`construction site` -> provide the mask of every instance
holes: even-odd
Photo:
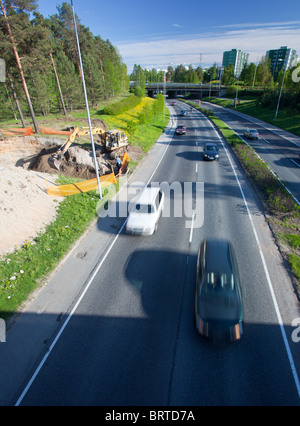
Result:
[[[11,252],[42,231],[45,226],[54,220],[57,206],[64,196],[80,192],[86,192],[97,188],[97,178],[89,128],[75,125],[70,128],[62,129],[54,129],[40,126],[40,134],[36,135],[31,128],[18,128],[0,129],[1,136],[0,147],[0,226],[1,230],[0,255]],[[130,145],[124,132],[117,130],[108,131],[104,122],[96,119],[92,121],[93,138],[99,176],[102,187],[117,181],[119,174],[128,172],[128,164],[130,159],[136,162],[140,159],[143,152],[139,147]],[[80,179],[80,184],[64,186],[56,184],[59,175],[67,176]],[[117,164],[117,156],[123,161],[121,165]]]

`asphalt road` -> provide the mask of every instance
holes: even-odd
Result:
[[[83,240],[71,257],[81,264],[78,268],[62,265],[58,273],[64,283],[83,280],[78,285],[77,297],[72,296],[68,315],[59,316],[54,328],[52,319],[51,337],[43,350],[31,347],[30,354],[33,359],[14,380],[10,403],[20,405],[182,406],[223,405],[299,405],[300,343],[293,341],[292,334],[295,329],[291,324],[294,318],[300,317],[299,305],[293,293],[291,283],[251,189],[227,147],[222,142],[207,119],[198,112],[188,110],[187,117],[178,117],[178,123],[187,125],[187,135],[172,136],[172,129],[167,130],[171,142],[163,140],[149,155],[133,177],[136,182],[164,182],[165,189],[171,186],[175,191],[166,192],[166,205],[170,207],[170,215],[167,208],[160,220],[157,233],[149,237],[125,235],[123,226],[125,218],[112,218],[100,219],[95,230],[91,231],[88,244]],[[245,314],[244,335],[242,341],[217,348],[196,333],[193,320],[196,258],[199,243],[206,237],[228,238],[233,243],[237,256],[242,283]],[[214,141],[220,145],[220,162],[203,162],[202,147],[206,141]],[[40,307],[39,320],[47,325],[50,315]],[[98,252],[94,242],[107,243],[105,252]],[[195,195],[200,194],[204,182],[204,203],[199,202]],[[9,351],[2,355],[0,345],[0,365],[8,359]],[[23,328],[27,333],[32,324],[30,315]],[[188,215],[180,214],[181,198]],[[7,372],[15,366],[12,359],[6,366]],[[194,191],[180,193],[185,184]],[[192,218],[187,206],[192,206],[194,214]],[[174,109],[178,113],[183,106],[177,105]],[[37,317],[30,306],[31,316]],[[85,272],[86,278],[79,276]]]
[[[272,171],[276,173],[279,178],[291,192],[300,205],[300,138],[257,119],[235,111],[205,102],[202,102],[202,106],[210,109],[223,121],[230,127],[247,143],[251,146],[264,161],[268,164]],[[257,129],[260,135],[259,140],[245,139],[244,134],[245,128]]]

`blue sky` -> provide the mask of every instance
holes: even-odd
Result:
[[[88,27],[93,34],[109,40],[118,50],[130,73],[134,64],[140,65],[144,68],[165,68],[169,65],[174,67],[180,64],[197,66],[201,63],[203,67],[210,66],[216,63],[221,66],[224,51],[236,48],[249,52],[249,62],[256,62],[270,49],[275,49],[285,46],[295,49],[300,57],[300,0],[289,0],[285,3],[281,0],[252,0],[248,2],[233,0],[226,1],[220,0],[209,1],[197,0],[153,0],[146,2],[142,0],[73,0],[74,9],[82,24]],[[45,18],[58,12],[56,5],[61,5],[64,1],[38,0],[38,10]]]

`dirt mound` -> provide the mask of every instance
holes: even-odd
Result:
[[[85,154],[78,155],[77,158],[75,154],[71,155],[68,151],[63,157],[59,171],[54,169],[50,165],[49,160],[57,151],[57,146],[51,146],[47,148],[43,148],[32,163],[30,169],[44,173],[55,174],[61,174],[66,176],[82,178],[83,179],[92,179],[96,177],[95,170],[92,157],[90,155],[87,151],[80,148],[76,148],[78,152],[82,151],[86,154],[85,157],[89,157],[90,161],[88,165],[86,161],[81,162],[80,160]]]
[[[0,142],[0,227],[1,231],[0,248],[0,256],[18,248],[28,240],[33,238],[48,224],[55,218],[57,205],[64,198],[55,198],[47,194],[47,189],[55,184],[58,174],[89,180],[96,177],[92,152],[89,145],[84,149],[75,144],[70,147],[65,156],[60,171],[55,170],[50,167],[48,160],[63,143],[63,139],[52,137],[20,136],[6,139]],[[117,170],[115,166],[115,160],[110,158],[110,153],[100,150],[100,145],[95,144],[100,175],[109,173],[113,170],[117,174]],[[142,158],[144,154],[140,147],[129,145],[126,150],[131,160],[136,163]],[[122,155],[125,148],[118,155]]]

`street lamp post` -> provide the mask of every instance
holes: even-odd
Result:
[[[279,105],[281,97],[284,81],[285,80],[286,68],[285,68],[283,77],[280,91],[277,105],[275,116],[274,120],[278,119],[277,118],[277,115],[279,107]]]
[[[86,89],[82,61],[81,57],[79,41],[76,23],[75,14],[73,3],[73,1],[71,0],[71,4],[73,13],[73,19],[76,38],[78,53],[82,75],[82,79],[84,94],[86,106],[88,121],[89,128],[91,140],[95,169],[96,174],[97,182],[100,198],[102,199],[102,194],[101,187],[98,170],[98,166],[97,162],[95,149],[93,137],[91,121],[89,112],[89,108]]]
[[[234,107],[236,108],[237,101],[238,97],[238,92],[239,78],[239,72],[237,75],[237,82],[236,95],[234,103],[235,103]]]

